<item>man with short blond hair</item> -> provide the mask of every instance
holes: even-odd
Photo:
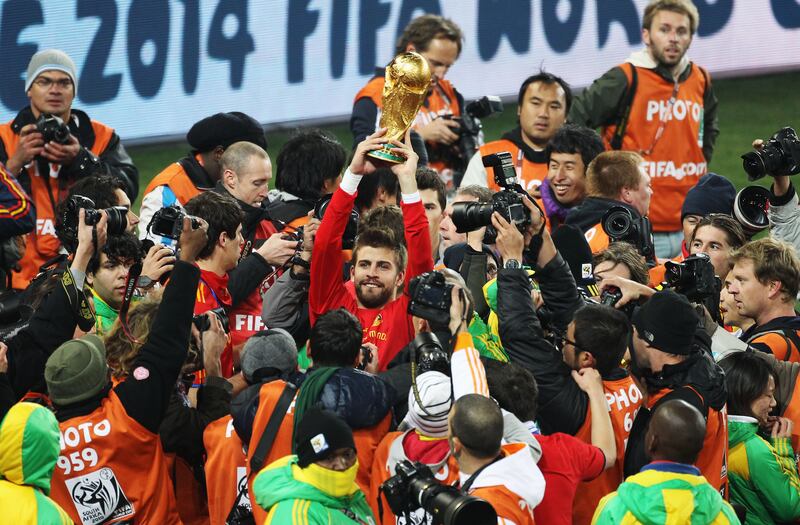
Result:
[[[655,199],[651,215],[657,256],[666,258],[679,254],[683,238],[681,230],[681,206],[687,193],[707,171],[719,130],[717,122],[717,102],[708,72],[690,61],[686,54],[699,25],[699,13],[692,0],[650,0],[643,14],[642,39],[646,48],[630,55],[624,63],[611,69],[577,97],[569,115],[569,120],[592,128],[603,127],[603,138],[610,149],[636,151],[643,156],[642,167],[653,180]]]
[[[763,238],[746,244],[734,253],[732,258],[734,265],[728,276],[728,292],[733,296],[739,314],[753,319],[757,322],[740,337],[757,350],[773,354],[779,360],[800,362],[800,319],[793,308],[800,287],[800,261],[792,245],[785,242],[768,238]]]

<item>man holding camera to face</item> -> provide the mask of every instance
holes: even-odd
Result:
[[[12,285],[16,290],[25,288],[43,263],[57,254],[60,246],[55,234],[54,222],[57,204],[74,181],[100,170],[123,181],[129,199],[135,199],[138,191],[138,171],[122,145],[119,137],[112,128],[90,119],[87,113],[71,108],[77,92],[77,70],[71,58],[61,51],[52,49],[38,52],[32,57],[28,67],[25,86],[31,104],[19,112],[13,121],[0,126],[0,162],[4,162],[8,170],[17,177],[34,200],[37,211],[37,226],[35,231],[28,235],[25,254],[20,263],[20,271],[13,274]]]

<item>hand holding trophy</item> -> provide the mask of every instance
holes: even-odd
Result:
[[[431,81],[431,71],[427,60],[416,52],[406,52],[396,56],[386,68],[384,88],[382,94],[382,112],[379,127],[387,129],[384,139],[388,142],[380,149],[371,151],[367,154],[374,158],[393,163],[404,163],[405,158],[392,152],[393,147],[391,143],[401,141],[412,124],[419,110],[427,95]]]

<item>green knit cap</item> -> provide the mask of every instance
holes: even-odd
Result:
[[[47,361],[45,368],[45,377],[51,401],[56,405],[67,405],[79,402],[92,397],[98,393],[107,385],[109,380],[104,343],[97,335],[90,334],[81,338],[68,341],[55,350]]]

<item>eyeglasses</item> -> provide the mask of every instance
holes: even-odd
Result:
[[[554,331],[554,342],[559,349],[563,351],[566,344],[572,345],[579,352],[584,350],[574,341],[570,340],[564,332],[560,332]]]
[[[63,89],[69,89],[72,85],[72,80],[68,78],[64,78],[56,80],[45,77],[41,77],[34,81],[37,86],[43,89],[49,89],[55,84],[59,87]]]

